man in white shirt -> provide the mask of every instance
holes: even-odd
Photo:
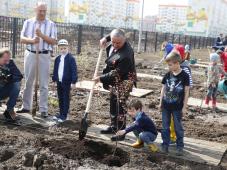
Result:
[[[21,42],[27,45],[26,47],[24,63],[25,85],[23,96],[23,104],[22,109],[16,113],[25,113],[30,112],[32,107],[33,95],[33,86],[35,78],[36,66],[36,45],[39,44],[39,50],[38,48],[39,57],[39,61],[38,65],[39,69],[38,77],[39,77],[40,98],[39,107],[39,111],[41,112],[41,116],[45,118],[48,117],[48,87],[50,67],[50,53],[53,49],[53,45],[56,44],[57,36],[57,32],[55,23],[46,18],[47,6],[45,2],[38,2],[35,9],[36,13],[36,17],[29,19],[25,21],[21,33]]]

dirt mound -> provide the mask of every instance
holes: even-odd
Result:
[[[57,126],[61,128],[66,128],[73,131],[75,130],[79,130],[80,128],[80,122],[78,121],[71,120],[67,120],[63,122],[58,124]]]
[[[8,160],[14,156],[14,152],[10,150],[4,149],[6,150],[0,151],[0,162],[3,162]]]
[[[69,139],[57,139],[59,140],[53,139],[55,140],[45,140],[41,141],[41,147],[49,148],[53,153],[62,155],[68,159],[79,160],[90,158],[95,160],[101,163],[106,164],[109,166],[115,166],[120,167],[129,162],[129,154],[125,151],[119,148],[116,149],[115,155],[113,155],[115,148],[112,146],[102,142],[98,142],[91,140],[87,140],[77,141]]]

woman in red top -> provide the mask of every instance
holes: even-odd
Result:
[[[226,46],[224,52],[220,55],[221,61],[223,68],[224,71],[227,72],[227,48]]]

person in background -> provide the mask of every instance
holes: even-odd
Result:
[[[156,139],[158,134],[157,129],[154,123],[146,114],[142,109],[143,106],[141,102],[137,99],[133,99],[128,103],[127,108],[128,106],[128,113],[130,117],[132,117],[134,121],[133,124],[122,130],[120,130],[115,134],[120,136],[125,135],[130,132],[133,132],[137,138],[137,140],[134,144],[130,145],[134,148],[140,148],[144,147],[144,144],[146,144],[150,150],[152,152],[156,152],[158,151],[158,147],[154,144],[154,142]]]
[[[170,128],[171,116],[173,117],[174,121],[174,126],[177,139],[176,138],[177,155],[183,155],[184,141],[184,131],[182,123],[182,118],[186,113],[187,109],[187,105],[189,94],[189,87],[190,83],[189,79],[189,75],[183,70],[182,69],[180,65],[181,61],[181,58],[178,52],[174,51],[167,55],[165,62],[166,61],[167,63],[169,68],[169,72],[165,75],[162,81],[162,86],[160,100],[159,108],[162,113],[162,137],[163,141],[162,146],[162,152],[167,153],[168,153],[168,150],[170,142]]]
[[[161,46],[161,51],[164,51],[164,53],[163,57],[160,61],[159,63],[162,63],[165,59],[168,54],[174,49],[174,45],[172,43],[165,41],[164,41]]]
[[[217,36],[216,42],[216,46],[222,46],[223,44],[224,38],[222,32],[218,38]]]
[[[9,121],[15,121],[16,119],[16,114],[14,110],[14,108],[16,104],[17,99],[19,95],[21,83],[21,81],[23,77],[20,71],[17,67],[12,59],[9,58],[11,58],[11,54],[9,50],[2,48],[4,49],[0,49],[0,101],[5,99],[8,98],[9,98],[6,105],[7,105],[7,107],[4,113],[4,117]]]
[[[186,44],[185,47],[185,55],[184,60],[189,61],[190,61],[190,54],[191,52],[190,45]]]
[[[208,67],[207,76],[208,76],[207,83],[207,94],[205,99],[205,103],[209,108],[209,102],[212,101],[212,107],[215,111],[216,107],[216,100],[218,85],[220,78],[220,74],[224,74],[222,75],[227,76],[227,74],[218,64],[219,59],[219,55],[216,53],[211,53],[210,56],[210,63]]]
[[[223,40],[222,46],[225,48],[226,45],[227,47],[227,36],[225,36]]]
[[[69,52],[69,45],[67,40],[63,39],[61,39],[58,43],[58,49],[60,53],[60,54],[55,60],[53,74],[52,80],[57,83],[57,90],[59,102],[59,106],[60,114],[57,115],[53,117],[54,120],[60,123],[66,120],[69,112],[70,98],[70,92],[71,88],[75,88],[78,77],[77,74],[77,67],[75,59]]]
[[[227,72],[227,47],[225,47],[224,52],[220,53],[222,52],[219,52],[220,56],[221,63],[224,71]],[[222,76],[223,78],[223,75]]]

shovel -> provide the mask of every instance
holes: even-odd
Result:
[[[86,109],[83,117],[81,121],[79,132],[79,140],[81,140],[86,136],[88,127],[87,118],[90,108],[92,98],[94,90],[95,84],[95,82],[93,82],[92,87],[90,91],[89,97],[88,100],[86,107]],[[93,78],[95,78],[97,75],[101,59],[103,51],[103,50],[101,47],[99,54],[99,55],[96,66]]]
[[[38,86],[39,76],[39,43],[37,43],[35,44],[36,50],[35,57],[36,61],[35,72],[35,87],[34,89],[35,91],[33,104],[32,111],[32,117],[35,117],[36,115],[36,113],[38,109],[38,90],[39,84]],[[39,28],[40,30],[41,24],[42,23],[38,23],[37,28]]]
[[[34,91],[35,89],[34,100],[32,110],[32,117],[35,117],[36,115],[36,113],[38,109],[38,81],[39,77],[38,79],[39,71],[39,43],[37,43],[36,46],[36,51],[35,55],[36,59],[35,78],[35,86]]]

